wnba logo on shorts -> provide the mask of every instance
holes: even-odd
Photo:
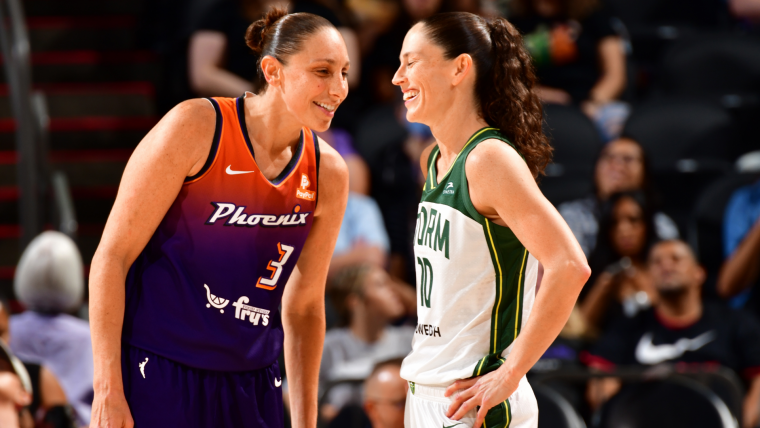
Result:
[[[306,174],[302,174],[300,185],[300,188],[296,189],[296,197],[299,198],[311,201],[315,201],[316,192],[307,190],[310,185],[310,180]]]

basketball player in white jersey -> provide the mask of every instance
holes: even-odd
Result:
[[[410,383],[405,416],[406,428],[446,428],[455,426],[537,428],[538,412],[536,401],[525,375],[558,335],[590,273],[584,254],[565,222],[537,188],[536,179],[550,160],[552,150],[541,130],[542,110],[534,89],[535,79],[529,56],[516,29],[504,19],[486,20],[470,13],[448,13],[433,16],[415,25],[406,36],[394,82],[403,90],[408,120],[429,125],[438,143],[424,152],[420,163],[426,176],[414,240],[418,291],[418,323],[410,355],[404,361],[400,375]],[[538,294],[539,260],[544,268]]]

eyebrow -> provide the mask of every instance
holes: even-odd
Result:
[[[399,57],[400,60],[411,55],[418,55],[418,52],[412,51],[408,51],[410,52],[402,52]]]
[[[331,65],[335,65],[336,63],[336,61],[332,59],[328,58],[321,58],[319,59],[315,59],[311,61],[311,63],[324,62],[326,62],[330,64]],[[347,61],[345,65],[346,66],[350,65],[350,61]]]

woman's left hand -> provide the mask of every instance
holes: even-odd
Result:
[[[446,416],[454,420],[459,420],[471,410],[481,406],[477,411],[477,416],[473,428],[481,427],[489,410],[495,406],[505,401],[517,390],[521,377],[515,376],[509,376],[503,365],[501,368],[482,376],[457,381],[446,389],[445,396],[450,397],[458,391],[461,392],[453,399],[453,403],[449,406]]]

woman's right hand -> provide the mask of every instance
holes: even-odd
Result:
[[[127,402],[123,391],[113,392],[100,394],[96,393],[94,397],[91,417],[90,428],[134,428],[134,422]]]

